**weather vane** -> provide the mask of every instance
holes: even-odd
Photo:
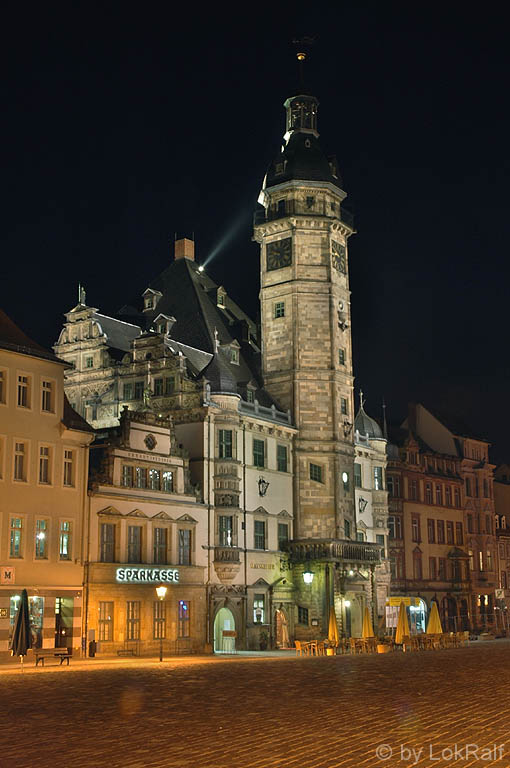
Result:
[[[297,48],[297,57],[299,64],[299,68],[300,86],[304,87],[304,63],[306,59],[308,50],[316,41],[316,37],[305,36],[293,39],[293,43]]]

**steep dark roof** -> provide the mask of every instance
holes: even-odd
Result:
[[[356,430],[362,435],[367,435],[372,438],[383,438],[383,433],[378,423],[367,415],[362,405],[356,416],[354,425]]]
[[[69,429],[80,431],[93,433],[94,430],[83,417],[71,407],[66,395],[64,395],[64,410],[62,422]]]
[[[7,349],[22,354],[45,359],[69,367],[69,363],[62,360],[26,335],[7,315],[4,311],[0,309],[0,348]]]
[[[280,184],[290,180],[304,180],[328,182],[340,188],[342,187],[341,177],[333,175],[330,162],[323,151],[317,138],[312,133],[296,132],[291,135],[283,151],[273,161],[267,170],[265,188]],[[283,163],[284,168],[283,172],[277,172]]]
[[[141,329],[139,326],[104,315],[100,313],[95,313],[92,318],[100,325],[102,330],[106,335],[106,341],[108,346],[126,352],[130,350],[131,341],[141,334]]]

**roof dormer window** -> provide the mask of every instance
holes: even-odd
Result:
[[[217,306],[221,307],[225,307],[225,304],[226,292],[223,287],[220,286],[217,290]]]
[[[162,293],[153,289],[149,288],[142,294],[144,303],[143,312],[150,311],[156,308],[158,302],[162,295]]]
[[[235,347],[231,347],[230,350],[230,359],[231,363],[239,365],[239,349]]]

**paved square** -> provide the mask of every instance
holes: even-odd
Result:
[[[0,766],[38,766],[106,768],[333,768],[465,766],[510,766],[510,643],[496,641],[461,649],[418,653],[326,658],[281,658],[180,659],[162,663],[142,661],[123,664],[78,664],[30,671],[0,674],[3,707]],[[383,747],[380,760],[375,752],[378,745],[389,745],[393,754]],[[466,753],[465,744],[474,745]]]

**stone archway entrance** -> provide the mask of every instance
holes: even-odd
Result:
[[[232,611],[226,607],[221,607],[216,614],[214,622],[214,653],[231,653],[235,652],[236,646],[236,633],[235,620]]]

